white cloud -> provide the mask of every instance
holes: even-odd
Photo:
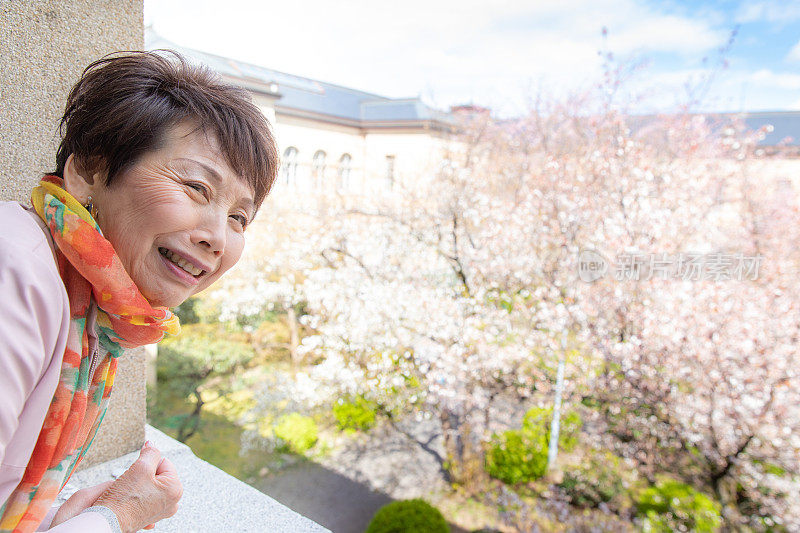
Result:
[[[799,42],[791,49],[787,55],[786,60],[794,62],[800,62],[800,40]]]
[[[760,69],[749,76],[750,80],[755,82],[761,85],[775,88],[791,90],[800,90],[800,74],[790,73],[776,73],[769,69]]]
[[[742,2],[735,16],[736,23],[748,23],[762,21],[777,23],[785,23],[800,19],[800,6],[795,2],[788,2],[784,0],[752,2],[746,1]]]
[[[775,72],[766,68],[755,72],[737,68],[716,71],[709,86],[707,82],[710,71],[702,68],[679,69],[665,72],[650,72],[633,80],[625,88],[628,94],[636,97],[637,104],[633,109],[639,112],[669,112],[688,103],[692,103],[691,109],[695,111],[729,111],[733,112],[767,110],[774,111],[797,109],[800,102],[797,98],[800,87],[800,75],[788,72]]]
[[[703,106],[704,109],[733,111],[782,110],[797,109],[797,94],[800,89],[800,75],[788,72],[778,72],[768,69],[761,69],[754,72],[739,68],[734,70],[721,72],[713,84],[712,91]]]
[[[612,47],[619,46],[621,50],[632,51],[646,51],[673,52],[688,56],[697,55],[721,45],[725,42],[728,36],[727,32],[710,28],[702,21],[673,16],[652,15],[642,19],[639,24],[632,24],[624,29],[619,36],[612,36],[610,42]]]
[[[598,78],[601,62],[598,51],[603,45],[601,28],[608,27],[607,47],[621,58],[654,53],[674,55],[682,61],[697,62],[702,56],[725,43],[729,34],[704,18],[666,12],[656,4],[646,4],[638,0],[562,0],[555,2],[460,0],[408,0],[400,2],[298,0],[294,2],[264,2],[228,0],[223,4],[206,0],[146,1],[146,18],[162,36],[178,44],[236,58],[280,70],[395,97],[419,95],[422,91],[441,107],[470,100],[499,107],[519,100],[527,84],[542,85],[556,90],[578,87]]]

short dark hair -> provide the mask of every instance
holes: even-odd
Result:
[[[268,122],[245,90],[226,83],[208,68],[191,64],[179,53],[169,50],[143,52],[120,52],[105,57],[89,65],[70,92],[59,130],[63,136],[56,157],[56,175],[62,177],[67,158],[73,153],[81,164],[91,167],[101,160],[106,177],[106,185],[111,185],[117,176],[146,153],[159,148],[168,129],[186,120],[195,120],[203,131],[214,134],[221,151],[232,170],[254,189],[256,207],[260,206],[272,187],[279,163],[276,145]]]

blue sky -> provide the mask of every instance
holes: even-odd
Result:
[[[292,2],[145,0],[145,22],[163,37],[178,44],[296,74],[393,97],[421,96],[426,102],[441,108],[460,103],[485,104],[505,114],[520,113],[538,92],[561,96],[590,88],[602,73],[599,50],[611,51],[618,64],[639,64],[626,85],[628,93],[639,95],[635,108],[640,111],[666,111],[687,100],[685,86],[697,86],[713,71],[713,80],[697,109],[723,111],[800,110],[800,1],[769,1],[650,2],[633,0],[479,0],[406,0],[402,2],[297,0]],[[736,28],[736,34],[729,51],[720,54]]]

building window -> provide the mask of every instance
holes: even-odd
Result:
[[[395,183],[395,155],[387,155],[386,158],[386,175],[385,175],[388,188],[393,190]]]
[[[294,147],[288,147],[283,153],[282,171],[283,181],[288,184],[296,181],[298,149]]]
[[[341,190],[347,190],[350,188],[351,158],[350,154],[344,153],[339,160],[338,173],[338,188]]]
[[[324,177],[325,169],[326,158],[326,154],[323,150],[318,150],[313,157],[313,176],[315,184],[319,185]]]

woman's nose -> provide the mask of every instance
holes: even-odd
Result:
[[[226,243],[227,219],[227,213],[215,213],[206,214],[192,233],[192,242],[206,248],[216,256],[221,256],[224,252]]]

